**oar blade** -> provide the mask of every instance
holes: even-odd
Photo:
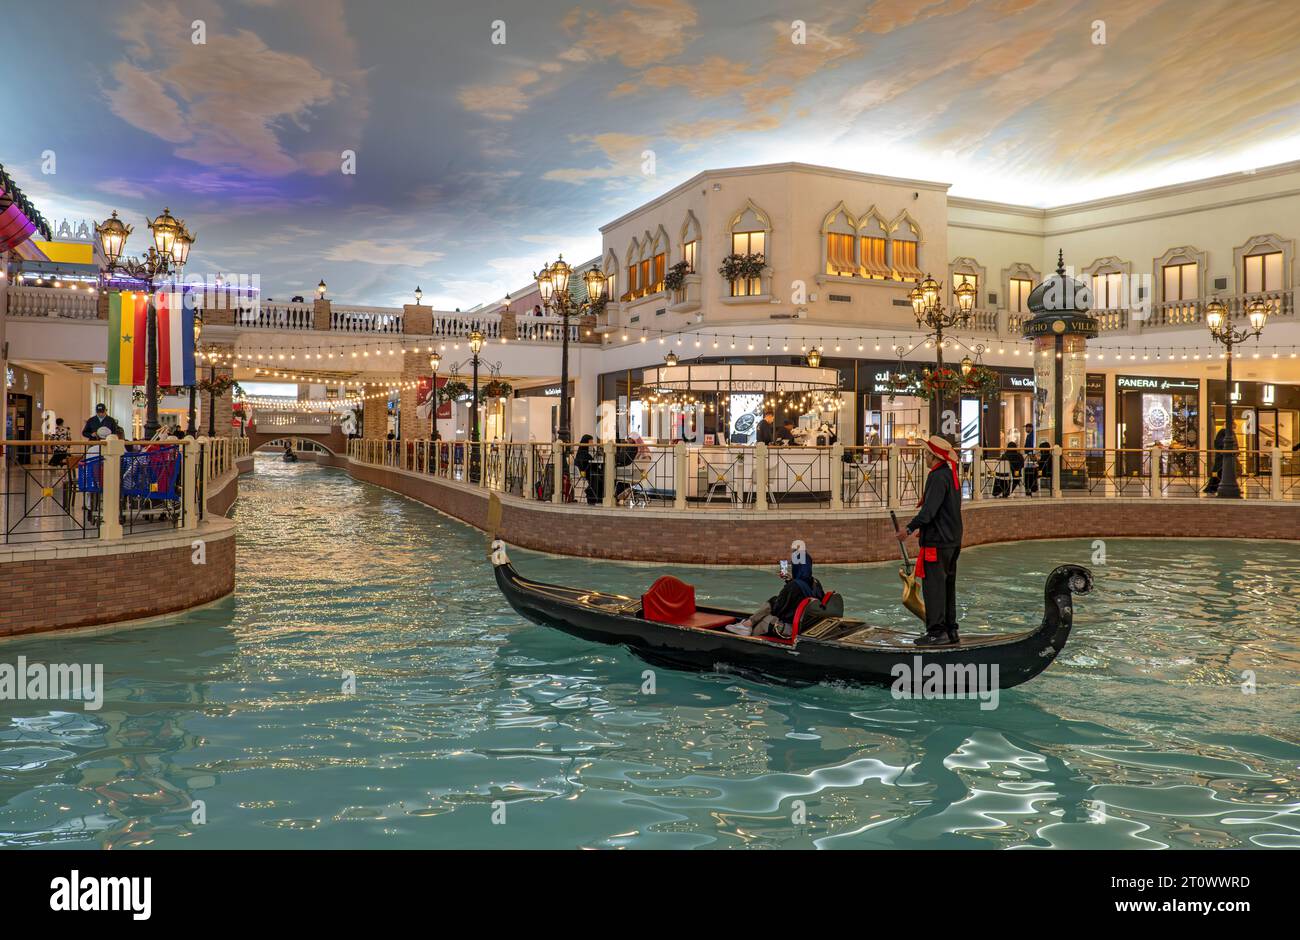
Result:
[[[496,494],[492,493],[489,497],[486,524],[486,530],[489,543],[496,538],[501,522],[503,509],[501,501]]]

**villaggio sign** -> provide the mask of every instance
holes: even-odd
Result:
[[[1137,390],[1158,392],[1171,391],[1189,392],[1188,391],[1199,391],[1200,379],[1172,379],[1134,376],[1116,376],[1116,387],[1120,390]]]
[[[1064,313],[1062,314],[1046,314],[1034,317],[1024,322],[1022,334],[1024,338],[1031,339],[1046,336],[1080,335],[1090,338],[1098,336],[1098,327],[1096,319],[1085,313],[1075,314]]]

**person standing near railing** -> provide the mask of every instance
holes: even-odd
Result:
[[[958,644],[959,638],[956,611],[956,583],[957,563],[962,543],[961,494],[957,452],[946,439],[934,434],[924,443],[930,454],[930,472],[927,477],[919,511],[898,536],[901,542],[920,532],[920,550],[917,555],[916,576],[921,579],[926,611],[926,633],[913,642],[918,646],[941,646]]]
[[[70,433],[62,417],[55,419],[55,427],[48,439],[52,441],[70,442]],[[69,447],[55,445],[52,449],[49,463],[51,467],[57,467],[64,466],[68,458]]]
[[[101,403],[96,405],[94,415],[87,420],[83,428],[83,438],[93,440],[102,436],[98,433],[101,428],[107,428],[110,434],[119,434],[122,429],[116,420],[109,416],[105,404]]]

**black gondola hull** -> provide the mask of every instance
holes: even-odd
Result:
[[[793,646],[766,639],[736,636],[724,630],[707,630],[660,623],[638,617],[639,607],[633,599],[524,580],[505,557],[504,547],[497,543],[494,553],[495,576],[502,593],[518,614],[535,623],[551,626],[588,641],[624,645],[650,662],[701,671],[735,669],[772,681],[792,683],[835,682],[900,687],[900,683],[922,683],[926,689],[950,693],[972,687],[972,682],[1004,689],[1024,683],[1045,670],[1065,646],[1073,622],[1072,593],[1086,593],[1091,587],[1091,573],[1079,566],[1067,565],[1056,568],[1046,580],[1044,622],[1035,630],[1014,634],[966,638],[957,647],[913,647],[910,635],[844,620],[845,626],[862,628],[847,640],[801,638]],[[743,617],[741,612],[713,611]]]

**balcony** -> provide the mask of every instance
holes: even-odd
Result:
[[[98,318],[99,293],[84,288],[68,287],[13,286],[8,289],[7,316],[13,317],[50,318],[80,320],[94,320]]]
[[[670,313],[679,313],[683,314],[692,313],[700,309],[702,302],[702,277],[698,272],[685,275],[683,286],[680,290],[669,292],[669,302],[666,309]]]
[[[516,322],[516,334],[517,340],[526,342],[559,343],[563,341],[564,318],[545,316],[544,317],[520,316]],[[570,343],[579,342],[579,325],[571,319],[568,325]]]
[[[1236,321],[1247,317],[1247,305],[1256,300],[1262,300],[1272,305],[1270,317],[1294,318],[1294,290],[1280,290],[1161,303],[1154,306],[1149,317],[1141,323],[1140,329],[1144,332],[1150,330],[1177,328],[1191,326],[1204,326],[1204,307],[1210,300],[1217,299],[1227,308],[1228,316]]]
[[[395,308],[387,308],[339,305],[331,305],[330,330],[339,332],[360,333],[397,334],[403,333],[403,311]]]
[[[234,326],[249,329],[264,329],[293,331],[313,329],[313,313],[311,304],[302,303],[268,304],[236,308],[233,319]]]

